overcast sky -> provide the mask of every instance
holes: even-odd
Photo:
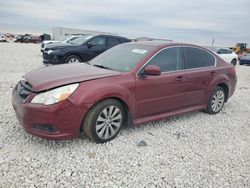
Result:
[[[237,42],[247,42],[250,46],[250,0],[178,0],[174,1],[162,0],[125,0],[121,1],[115,0],[46,0],[37,1],[31,0],[0,0],[0,32],[29,33],[51,33],[53,27],[67,27],[81,29],[101,31],[117,33],[124,36],[134,38],[143,36],[172,39],[176,41],[190,42],[203,45],[210,45],[213,38],[215,39],[215,45],[233,45]]]

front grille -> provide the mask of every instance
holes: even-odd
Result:
[[[49,55],[45,52],[43,55],[44,60],[45,59],[49,59]]]
[[[16,90],[17,88],[17,93],[23,102],[32,92],[32,87],[29,83],[24,80],[21,80],[17,85]]]

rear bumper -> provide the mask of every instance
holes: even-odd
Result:
[[[15,88],[12,97],[12,102],[17,118],[19,122],[25,130],[27,132],[31,134],[39,137],[48,139],[52,140],[56,140],[71,139],[76,138],[79,136],[82,119],[87,110],[79,108],[73,104],[68,100],[55,104],[46,106],[38,104],[32,104],[28,102],[22,103],[19,99],[16,93]]]

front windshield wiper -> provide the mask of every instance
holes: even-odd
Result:
[[[93,66],[94,66],[105,69],[114,70],[112,68],[101,65],[97,64],[93,64]]]

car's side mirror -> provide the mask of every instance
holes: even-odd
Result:
[[[96,45],[90,42],[88,42],[87,45],[88,48],[90,48]]]
[[[152,75],[156,76],[161,74],[161,71],[159,66],[153,65],[149,65],[145,67],[144,71],[144,75]]]

